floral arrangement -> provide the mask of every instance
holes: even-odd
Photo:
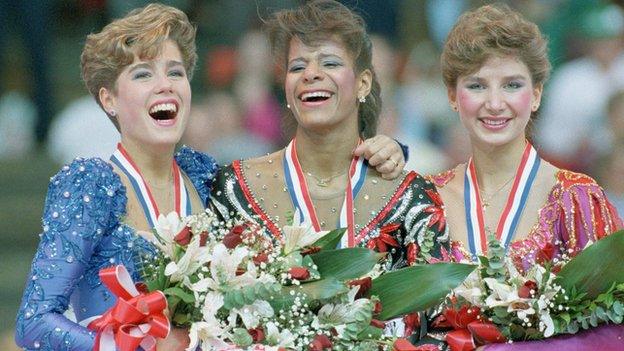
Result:
[[[149,291],[162,291],[167,298],[172,323],[190,328],[190,351],[200,347],[204,350],[280,350],[284,349],[335,350],[411,350],[415,348],[406,339],[384,334],[385,320],[438,304],[450,290],[460,284],[476,266],[471,265],[444,263],[409,267],[384,274],[380,269],[384,255],[365,248],[335,249],[345,231],[341,229],[328,232],[315,232],[311,225],[297,222],[283,227],[283,240],[271,240],[261,226],[235,217],[225,221],[209,210],[182,219],[175,212],[159,218],[153,235],[146,235],[160,250],[160,257],[144,264],[145,285]]]
[[[619,261],[624,244],[624,230],[589,245],[576,256],[570,257],[573,252],[560,248],[561,255],[556,255],[556,246],[548,243],[536,254],[536,264],[524,273],[520,273],[505,254],[505,250],[492,235],[489,239],[487,256],[479,257],[480,267],[471,273],[465,281],[454,290],[449,300],[449,304],[437,321],[437,325],[454,328],[446,336],[451,350],[470,350],[487,343],[507,342],[544,339],[560,334],[574,334],[580,330],[595,327],[602,323],[622,323],[624,316],[624,269]]]

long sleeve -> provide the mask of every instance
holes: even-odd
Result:
[[[23,348],[30,350],[93,350],[94,334],[76,323],[66,318],[63,314],[68,308],[70,298],[78,283],[95,270],[89,270],[91,259],[97,249],[102,236],[111,231],[120,215],[119,211],[125,209],[125,190],[109,165],[100,159],[78,159],[68,166],[64,166],[62,170],[51,179],[46,200],[42,222],[43,228],[41,239],[34,258],[16,321],[16,343]]]

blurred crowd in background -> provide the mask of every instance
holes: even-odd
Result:
[[[12,280],[13,291],[0,296],[0,318],[5,324],[0,329],[11,329],[24,278],[37,241],[36,232],[46,185],[33,183],[31,179],[45,179],[53,174],[57,166],[79,156],[108,158],[119,139],[117,131],[83,86],[80,78],[79,57],[86,34],[99,30],[112,19],[149,2],[140,0],[60,0],[22,1],[0,0],[0,170],[14,169],[9,176],[1,176],[0,210],[17,208],[10,198],[22,198],[27,214],[20,215],[21,220],[32,222],[18,230],[0,229],[0,253],[16,249],[3,243],[24,243],[21,256],[12,257],[21,267],[12,277],[8,261],[0,259],[0,280]],[[532,122],[532,140],[545,159],[559,166],[589,174],[598,180],[620,212],[624,213],[624,23],[624,1],[586,0],[510,0],[504,1],[538,24],[550,40],[550,56],[554,71],[546,87],[538,119]],[[183,142],[214,156],[220,163],[260,155],[282,147],[291,138],[279,74],[262,29],[262,21],[271,11],[299,4],[297,0],[175,0],[161,2],[183,9],[197,26],[200,61],[193,79],[193,112]],[[468,159],[468,140],[456,114],[449,106],[439,67],[439,53],[446,35],[459,15],[464,11],[491,1],[457,0],[344,0],[346,4],[358,10],[367,22],[369,32],[373,33],[374,65],[382,86],[383,112],[378,132],[394,137],[411,148],[407,168],[426,174],[442,171]],[[0,216],[2,227],[15,218],[13,214]],[[51,167],[28,167],[37,161]],[[17,191],[35,187],[32,192]]]

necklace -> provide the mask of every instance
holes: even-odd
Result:
[[[325,178],[319,177],[311,173],[306,171],[306,174],[311,177],[316,181],[316,185],[320,187],[325,187],[329,186],[329,183],[334,179],[347,173],[346,172],[346,171]]]
[[[482,207],[484,211],[491,205],[491,201],[494,197],[496,195],[501,191],[514,179],[515,179],[515,175],[510,178],[501,186],[495,191],[491,194],[481,191],[481,195]]]

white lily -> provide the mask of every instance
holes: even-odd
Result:
[[[462,297],[466,300],[473,305],[478,306],[481,304],[481,298],[483,294],[483,288],[480,282],[479,275],[479,271],[475,270],[467,277],[461,285],[454,289],[455,294]]]
[[[174,237],[187,225],[179,216],[177,212],[173,211],[166,215],[160,214],[155,227],[156,236],[149,234],[140,233],[147,240],[151,242],[158,248],[168,257],[174,259]]]
[[[215,315],[219,309],[223,306],[223,296],[214,292],[208,292],[204,301],[204,306],[202,310],[203,316],[203,321],[192,323],[189,333],[190,342],[189,347],[185,350],[190,351],[195,350],[201,344],[202,349],[215,349],[220,350],[225,349],[230,346],[222,340],[222,336],[225,332]]]
[[[484,281],[493,292],[486,298],[485,303],[488,307],[509,306],[511,303],[523,301],[518,295],[517,289],[509,285],[503,284],[499,282],[493,278],[483,278]]]
[[[208,281],[208,287],[213,290],[222,291],[230,289],[233,287],[239,287],[254,284],[256,272],[255,267],[248,266],[248,272],[236,277],[236,272],[243,259],[249,255],[248,249],[241,246],[236,247],[231,254],[223,244],[219,243],[213,249],[213,255],[210,267],[210,271],[211,277]]]
[[[177,282],[183,280],[183,278],[191,275],[197,271],[202,266],[211,260],[212,257],[207,247],[200,247],[200,240],[199,236],[194,236],[187,247],[185,252],[178,262],[173,261],[168,263],[165,269],[165,275],[170,276],[171,282]]]
[[[273,322],[267,322],[266,326],[266,339],[268,344],[274,346],[293,349],[295,348],[295,343],[294,345],[295,338],[289,330],[285,329],[280,332],[277,327]]]
[[[300,216],[298,208],[293,217],[293,225],[287,225],[283,227],[284,241],[284,254],[286,255],[298,249],[301,249],[312,244],[329,232],[330,231],[324,231],[316,232],[311,223],[306,221],[300,222]]]

